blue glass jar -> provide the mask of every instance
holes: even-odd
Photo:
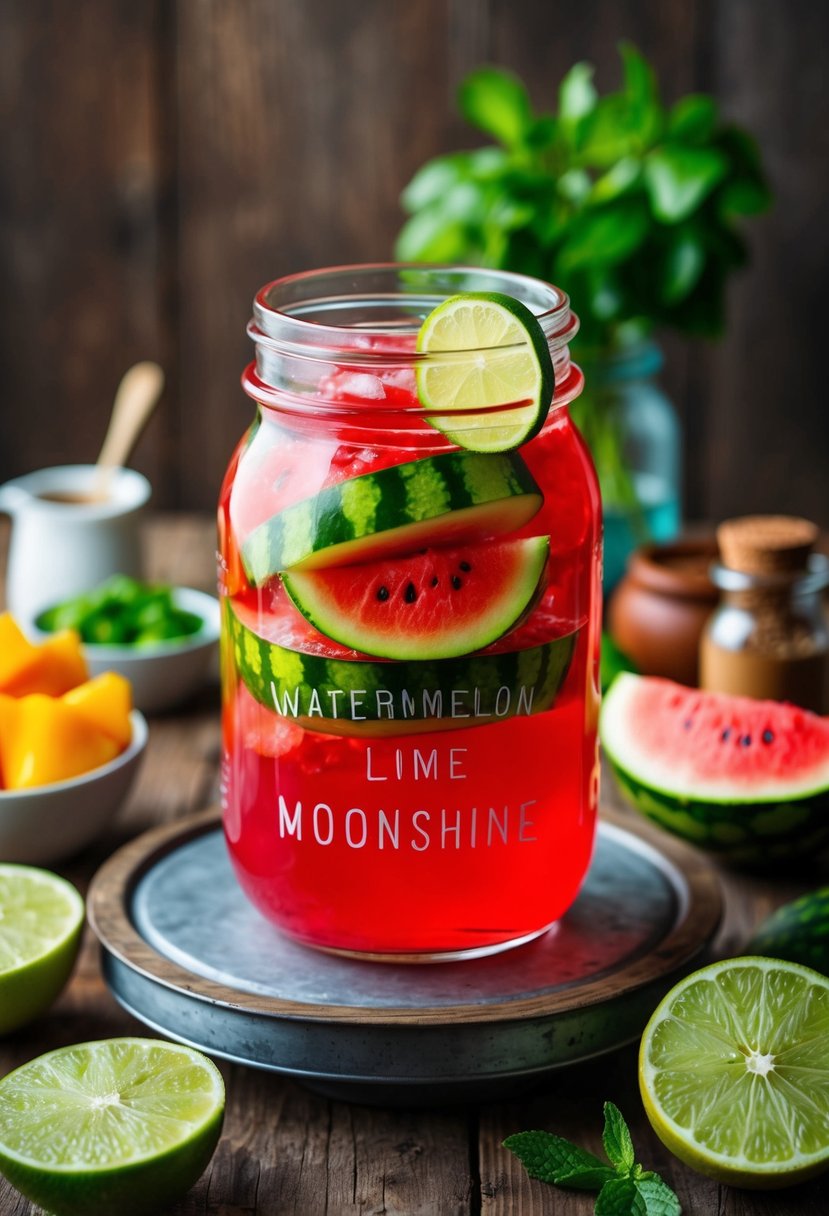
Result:
[[[607,351],[579,350],[577,358],[585,373],[585,391],[573,414],[591,450],[601,483],[604,518],[604,589],[607,594],[621,578],[630,552],[646,542],[671,540],[678,534],[681,520],[680,455],[680,430],[674,407],[656,380],[663,364],[662,351],[654,341],[646,340]]]

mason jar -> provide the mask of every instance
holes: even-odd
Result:
[[[277,280],[258,292],[249,329],[256,355],[242,377],[256,415],[232,456],[219,501],[220,587],[223,610],[223,813],[227,843],[239,883],[260,911],[294,939],[326,950],[398,961],[479,956],[525,942],[548,929],[574,900],[592,855],[598,784],[596,739],[601,589],[601,505],[591,459],[567,412],[583,381],[567,350],[578,325],[563,291],[525,276],[479,269],[370,265],[314,271]],[[476,452],[473,431],[492,424],[493,407],[462,411],[453,430],[463,448],[430,423],[419,398],[417,374],[427,361],[457,358],[417,353],[420,324],[440,302],[457,293],[494,291],[519,299],[537,316],[555,367],[555,392],[543,430],[516,450]]]

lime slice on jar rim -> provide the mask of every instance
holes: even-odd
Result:
[[[51,872],[39,868],[3,862],[0,866],[0,1036],[22,1026],[47,1009],[57,997],[68,979],[77,955],[85,917],[85,903],[74,886]]]
[[[759,957],[743,957],[712,964],[683,979],[667,994],[653,1014],[642,1036],[639,1060],[640,1091],[651,1126],[667,1148],[690,1167],[721,1182],[740,1187],[769,1189],[795,1185],[829,1167],[829,978],[798,964]]]
[[[447,298],[424,319],[417,337],[416,350],[430,357],[415,364],[417,394],[428,421],[458,447],[480,452],[501,452],[515,449],[539,433],[549,412],[555,389],[554,367],[546,337],[536,316],[519,300],[501,293],[464,293]]]
[[[149,1216],[165,1210],[192,1187],[209,1163],[221,1133],[225,1101],[224,1083],[216,1065],[195,1049],[161,1040],[121,1038],[84,1043],[51,1051],[14,1070],[0,1081],[0,1171],[22,1194],[56,1216]]]

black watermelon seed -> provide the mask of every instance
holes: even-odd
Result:
[[[761,738],[763,743],[768,744],[772,743],[774,740],[774,733],[769,729],[765,729],[762,734]]]
[[[462,586],[462,581],[457,575],[453,575],[451,579],[451,584],[454,589],[460,589]]]
[[[750,746],[752,741],[751,736],[747,735],[740,738],[740,744],[743,746]]]
[[[425,555],[428,551],[428,549],[424,547],[418,550],[417,549],[417,553],[421,555]]]
[[[417,592],[413,583],[409,582],[404,593],[404,598],[407,603],[415,603],[417,596]]]
[[[437,576],[433,576],[432,580],[431,581],[431,586],[433,587],[437,587],[439,582],[439,580]]]
[[[722,731],[721,736],[721,741],[726,742],[730,737],[731,733],[730,728],[727,728]]]
[[[384,586],[380,586],[376,594],[378,600],[382,602],[388,600],[390,594],[388,588]]]
[[[471,564],[463,559],[459,564],[460,570],[464,572],[470,572],[472,568]]]
[[[686,731],[691,729],[693,725],[693,719],[689,718],[684,721],[683,726]]]

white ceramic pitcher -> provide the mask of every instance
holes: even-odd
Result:
[[[140,577],[142,570],[138,515],[150,496],[151,488],[147,479],[133,469],[113,468],[104,483],[99,465],[74,465],[37,470],[0,486],[0,510],[8,513],[13,520],[6,586],[6,605],[21,623],[31,620],[39,611],[61,600],[91,589],[113,573],[121,573]]]

